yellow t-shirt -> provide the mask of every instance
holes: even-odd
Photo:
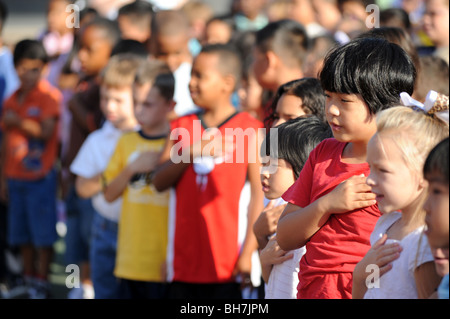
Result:
[[[117,253],[114,273],[117,277],[131,280],[159,282],[164,280],[161,275],[161,270],[166,258],[166,254],[168,231],[168,213],[169,191],[157,192],[153,185],[147,185],[142,179],[134,182],[130,182],[122,195],[123,201],[119,224]],[[140,152],[152,150],[160,153],[166,140],[166,136],[146,137],[140,132],[125,133],[119,140],[116,148],[104,173],[105,179],[109,183],[123,170],[126,165],[137,157]]]

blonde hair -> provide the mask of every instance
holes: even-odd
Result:
[[[143,63],[144,59],[143,58],[131,53],[122,53],[113,56],[109,59],[108,63],[102,71],[101,73],[102,85],[110,87],[119,87],[132,86],[134,82],[135,78],[136,72],[139,66]]]
[[[426,157],[433,147],[442,140],[449,135],[449,128],[448,124],[438,119],[437,117],[429,115],[421,111],[416,111],[408,107],[402,106],[395,106],[382,111],[377,114],[377,134],[389,134],[389,136],[397,145],[402,153],[402,157],[411,170],[422,176],[423,167]]]

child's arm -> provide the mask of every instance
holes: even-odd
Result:
[[[160,165],[155,170],[153,177],[153,184],[159,192],[166,190],[176,184],[186,169],[193,163],[193,159],[202,155],[217,156],[222,156],[224,152],[216,154],[212,151],[219,148],[213,146],[220,144],[220,150],[228,150],[232,149],[226,144],[232,144],[233,142],[229,137],[225,136],[223,139],[215,138],[211,141],[207,139],[202,139],[189,146],[182,150],[182,153],[188,153],[188,158],[184,159],[187,161],[173,162],[171,156],[172,149],[176,149],[174,141],[169,138],[167,141],[159,161]],[[202,153],[206,145],[211,152],[212,153],[206,154]],[[207,134],[203,135],[207,137]]]
[[[363,299],[368,288],[366,282],[368,275],[374,271],[372,268],[368,269],[368,265],[374,265],[378,267],[379,273],[378,272],[379,278],[378,279],[392,268],[392,262],[399,257],[402,249],[398,243],[393,243],[385,245],[388,236],[385,233],[372,247],[366,254],[362,260],[356,265],[353,274],[352,299]]]
[[[184,172],[189,166],[192,161],[192,157],[191,155],[188,163],[183,162],[175,163],[171,161],[171,150],[174,145],[174,141],[170,139],[167,139],[166,144],[164,148],[160,157],[159,165],[155,169],[153,176],[152,182],[155,187],[159,192],[164,191],[171,187],[175,185],[181,176]]]
[[[147,151],[140,154],[134,161],[130,163],[120,172],[118,176],[112,180],[105,188],[104,193],[105,201],[112,202],[121,196],[124,191],[128,185],[130,180],[135,174],[139,173],[143,173],[150,172],[154,169],[159,158],[160,153],[152,151]]]
[[[323,226],[332,214],[344,213],[376,204],[375,198],[375,194],[371,193],[371,187],[366,184],[366,177],[360,175],[353,176],[341,183],[330,192],[303,208],[293,204],[289,203],[283,212],[278,222],[277,234],[278,242],[281,248],[285,250],[292,250],[304,246],[309,239]]]
[[[286,204],[280,205],[273,208],[273,199],[267,205],[259,216],[255,222],[253,226],[253,231],[256,237],[258,243],[258,247],[261,251],[267,244],[269,240],[269,236],[276,232],[278,220],[281,214],[286,206]]]
[[[292,253],[289,254],[285,251],[280,248],[276,240],[276,236],[274,236],[269,239],[267,244],[264,249],[261,250],[259,255],[261,264],[262,276],[265,283],[268,283],[270,274],[274,264],[280,264],[289,259],[294,258]]]
[[[416,268],[414,273],[417,291],[419,299],[427,299],[431,297],[438,287],[442,278],[437,274],[434,262],[430,261],[420,265]]]
[[[84,107],[83,103],[81,99],[81,93],[75,93],[69,101],[68,103],[68,107],[72,115],[73,120],[84,130],[87,132],[91,132],[98,128],[95,122],[94,115]]]
[[[102,173],[97,175],[90,178],[86,178],[78,175],[76,178],[75,185],[76,191],[78,195],[82,198],[89,198],[102,191],[102,181],[101,183]]]
[[[52,135],[54,131],[57,121],[57,117],[50,117],[45,119],[41,122],[31,119],[23,119],[18,116],[15,112],[11,111],[7,111],[4,115],[3,122],[6,128],[17,128],[25,134],[31,138],[41,139],[45,141],[49,139]]]

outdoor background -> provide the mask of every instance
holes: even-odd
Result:
[[[13,47],[15,43],[26,38],[36,38],[44,29],[46,25],[46,13],[48,0],[2,0],[8,9],[8,16],[2,32],[3,43],[8,46]],[[66,286],[66,280],[68,273],[65,272],[65,267],[63,258],[65,250],[64,238],[61,237],[55,244],[55,257],[51,269],[50,281],[52,285],[51,299],[65,299],[69,290]],[[228,12],[230,8],[231,0],[204,0],[204,2],[211,5],[216,14],[223,14]]]
[[[19,40],[29,37],[35,38],[45,27],[45,14],[48,0],[2,0],[7,6],[9,11],[9,15],[5,24],[3,32],[3,40],[8,45],[12,45]],[[228,13],[230,6],[232,0],[204,0],[203,2],[210,4],[215,12],[216,14]]]

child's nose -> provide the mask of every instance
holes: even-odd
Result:
[[[329,103],[331,104],[327,104],[326,109],[327,109],[327,113],[328,113],[333,116],[338,116],[340,114],[339,109],[334,103]]]

